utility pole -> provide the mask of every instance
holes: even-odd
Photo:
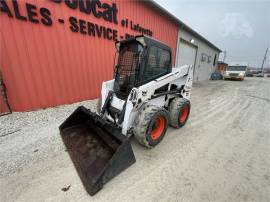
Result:
[[[265,62],[267,58],[268,46],[265,52],[265,53],[262,64],[261,69],[261,73],[263,73],[263,67]]]
[[[224,56],[223,54],[223,61],[224,63],[227,55],[227,51],[225,49],[223,52]]]

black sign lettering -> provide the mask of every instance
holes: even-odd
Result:
[[[103,18],[107,21],[112,22],[113,20],[113,13],[111,12],[113,12],[110,6],[111,5],[109,5],[105,3],[102,5],[102,9],[103,7],[105,11],[103,13]]]
[[[6,13],[9,17],[13,17],[13,16],[8,6],[5,1],[6,0],[0,0],[0,11]]]
[[[138,24],[134,24],[131,20],[130,23],[131,30],[138,32],[144,35],[147,35],[152,36],[152,32],[148,29],[146,29],[142,27]]]
[[[108,28],[107,30],[107,34],[106,38],[109,40],[112,40],[112,29]]]
[[[118,34],[117,30],[113,30],[113,39],[114,41],[118,41]]]
[[[118,24],[117,15],[118,11],[117,7],[115,3],[112,4],[112,8],[113,22],[116,24]]]
[[[12,0],[14,10],[16,18],[20,20],[26,21],[28,19],[26,17],[21,15],[19,9],[18,5],[17,0]]]
[[[93,15],[98,18],[100,18],[102,16],[102,12],[97,9],[97,8],[101,8],[101,2],[97,0],[98,1],[92,1],[92,7]]]
[[[63,1],[61,0],[50,0],[56,3],[61,3]]]
[[[86,22],[83,20],[79,20],[80,33],[86,35],[87,34],[86,29]]]
[[[89,15],[92,13],[97,18],[102,18],[106,21],[114,23],[114,24],[118,24],[118,21],[117,16],[118,12],[117,5],[114,3],[111,4],[107,3],[103,3],[99,0],[64,0],[66,6],[72,9],[79,9],[80,11],[81,12]],[[50,0],[55,3],[59,3],[63,2],[63,0]]]
[[[76,9],[78,6],[78,0],[66,0],[64,1],[67,6],[72,9]]]
[[[97,36],[100,38],[102,34],[102,27],[101,27],[96,24],[95,26],[96,30]]]
[[[41,20],[42,23],[47,26],[51,26],[53,23],[52,19],[51,18],[51,12],[46,8],[41,8],[40,11],[40,13],[43,18]]]
[[[91,12],[91,1],[89,0],[84,0],[86,1],[80,0],[79,1],[79,5],[80,11],[86,13],[86,14],[90,14]]]
[[[95,25],[93,23],[89,22],[87,23],[88,29],[88,35],[96,37],[95,36]]]
[[[29,21],[33,23],[39,23],[39,20],[35,18],[38,16],[37,13],[37,7],[34,5],[27,3],[26,4],[26,8],[28,16]]]
[[[39,24],[39,23],[46,26],[53,26],[53,20],[51,11],[48,9],[43,7],[39,8],[35,5],[26,2],[19,5],[17,0],[10,1],[10,5],[6,0],[0,0],[0,11],[9,17],[24,21],[28,21],[32,23]],[[94,17],[99,18],[117,25],[118,21],[117,16],[118,12],[117,3],[103,3],[99,0],[51,0],[51,2],[64,5],[73,10],[78,9],[79,11],[88,15],[92,14]],[[78,19],[75,17],[71,16],[68,18],[69,28],[72,32],[90,36],[94,37],[103,38],[109,40],[118,41],[118,30],[109,27],[103,26],[87,21],[84,19]],[[122,19],[120,26],[123,28],[129,28],[133,31],[152,36],[152,31],[143,27],[139,24],[134,23],[128,19]],[[61,18],[61,16],[56,16],[59,23],[63,24],[67,21]],[[133,37],[134,36],[127,33],[119,38],[122,38],[120,39]]]
[[[79,30],[79,26],[77,24],[77,19],[74,17],[70,17],[69,20],[70,24],[70,28],[72,32],[78,32]]]

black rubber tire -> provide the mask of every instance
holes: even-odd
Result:
[[[146,104],[141,107],[137,117],[135,118],[134,123],[134,128],[133,132],[135,137],[140,144],[148,148],[152,148],[159,144],[161,142],[165,135],[167,130],[169,121],[168,112],[163,108],[151,105]],[[151,133],[153,129],[156,119],[161,116],[164,118],[165,122],[165,126],[160,136],[155,140],[151,137]]]
[[[170,126],[171,126],[175,128],[179,128],[184,126],[189,117],[191,106],[190,101],[184,98],[183,98],[178,97],[173,99],[169,106],[169,120]],[[185,106],[188,106],[188,111],[187,116],[184,122],[182,122],[180,121],[180,117],[182,113]]]
[[[98,100],[96,108],[97,108],[97,113],[100,114],[101,110],[101,103],[102,101],[101,96]]]

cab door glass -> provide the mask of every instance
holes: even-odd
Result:
[[[171,60],[169,51],[153,46],[152,46],[149,51],[148,59],[146,64],[146,68],[144,72],[143,79],[144,77],[144,83],[148,82],[159,77],[168,73],[169,68],[171,63]]]

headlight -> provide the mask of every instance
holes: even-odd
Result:
[[[246,73],[242,72],[238,75],[243,76],[244,76],[244,74]]]

